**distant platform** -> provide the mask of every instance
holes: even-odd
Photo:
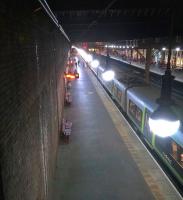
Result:
[[[138,63],[136,62],[132,62],[134,61],[130,62],[126,61],[118,57],[110,55],[112,56],[109,56],[113,59],[123,62],[127,64],[129,64],[138,68],[145,69],[145,65],[143,64]],[[183,69],[179,70],[178,69],[174,69],[173,71],[172,69],[172,75],[176,77],[175,78],[174,80],[181,82],[183,82]],[[165,71],[165,68],[161,68],[157,66],[159,65],[151,65],[150,67],[150,71],[157,74],[163,75]]]

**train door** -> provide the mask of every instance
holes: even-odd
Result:
[[[144,136],[148,142],[149,143],[152,145],[153,145],[153,137],[154,137],[152,132],[150,130],[148,121],[149,119],[150,113],[151,115],[150,110],[149,112],[146,108],[145,110],[145,114],[144,125],[144,131],[143,129]]]

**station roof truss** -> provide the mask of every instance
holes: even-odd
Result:
[[[131,0],[121,1],[117,0],[95,1],[97,0],[90,1],[86,1],[82,0],[78,1],[71,1],[47,0],[50,7],[53,11],[57,18],[59,22],[73,42],[84,41],[113,41],[131,39],[137,38],[160,37],[167,37],[169,32],[170,26],[170,20],[173,6],[175,11],[174,24],[174,35],[183,35],[183,27],[181,21],[183,15],[177,1],[173,2],[173,4],[171,0],[149,1],[145,5],[143,1],[139,0],[139,1],[135,3]]]

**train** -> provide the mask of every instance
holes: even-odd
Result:
[[[160,97],[160,89],[156,86],[150,85],[146,85],[137,78],[133,79],[133,81],[127,80],[121,80],[120,76],[116,77],[111,81],[107,82],[102,79],[102,74],[104,70],[102,67],[94,68],[90,67],[112,98],[114,99],[118,106],[122,111],[128,118],[133,125],[135,129],[140,135],[152,151],[156,151],[156,154],[172,173],[178,182],[183,186],[183,130],[182,121],[181,122],[181,126],[177,133],[169,137],[163,138],[156,135],[151,132],[148,123],[148,119],[151,114],[158,106],[156,99]],[[177,114],[181,120],[183,119],[183,101],[180,100],[182,99],[174,98],[175,104],[171,107]]]

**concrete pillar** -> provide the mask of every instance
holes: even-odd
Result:
[[[182,51],[180,51],[180,67],[182,67]]]
[[[162,55],[161,59],[161,63],[165,63],[165,59],[166,55],[165,57],[166,51],[161,51],[161,55]]]
[[[137,54],[137,61],[139,61],[139,57],[138,50],[136,50]]]
[[[150,83],[149,72],[151,61],[151,57],[152,49],[151,48],[147,48],[146,53],[145,69],[145,81],[148,85]]]
[[[131,49],[131,59],[133,59],[133,49]]]

